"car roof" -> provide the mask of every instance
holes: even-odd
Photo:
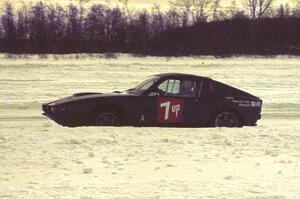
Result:
[[[173,78],[196,78],[211,79],[208,77],[200,76],[191,74],[181,73],[162,73],[153,75],[154,76],[165,78],[167,77],[168,79],[168,77]]]

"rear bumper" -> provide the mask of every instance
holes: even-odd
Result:
[[[246,126],[255,126],[257,125],[257,121],[261,119],[261,114],[259,113],[260,114],[253,115],[247,116],[249,117],[244,118],[243,125]]]

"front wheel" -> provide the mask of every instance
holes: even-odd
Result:
[[[116,114],[109,112],[105,112],[101,113],[96,117],[95,124],[97,126],[119,126],[120,124],[120,120]]]
[[[238,127],[238,125],[239,125],[237,116],[234,113],[230,112],[221,112],[219,113],[218,113],[213,121],[213,126],[216,127]]]

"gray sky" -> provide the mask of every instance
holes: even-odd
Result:
[[[168,5],[169,2],[173,0],[127,0],[130,2],[128,3],[134,4],[140,6],[146,6],[155,4],[164,5]],[[288,2],[293,2],[293,0],[273,0],[275,1],[275,4],[284,4]],[[113,2],[113,1],[117,2],[119,0],[92,0],[90,1],[97,2]],[[233,1],[231,0],[221,0],[221,1],[223,5],[227,5],[231,3]],[[59,2],[60,2],[64,1],[69,2],[73,0],[60,0]],[[236,0],[237,3],[239,3],[246,0]],[[57,1],[55,0],[47,0],[50,1]],[[75,0],[74,0],[72,1],[77,1]],[[297,0],[294,0],[295,1]]]
[[[172,0],[128,0],[130,5],[133,7],[140,8],[147,8],[151,7],[155,4],[159,5],[164,8],[167,8],[169,3]],[[9,2],[15,3],[17,6],[18,2],[34,2],[41,1],[49,3],[50,2],[63,4],[67,4],[66,5],[72,2],[79,2],[79,0],[9,0]],[[118,1],[119,0],[83,0],[85,1],[89,1],[89,4],[100,3],[106,2],[107,3],[112,5],[116,5]],[[288,3],[292,3],[291,4],[296,1],[294,0],[274,0],[276,5]],[[222,3],[220,3],[224,6],[231,5],[229,4],[233,1],[231,0],[221,0]],[[239,4],[243,1],[246,1],[244,0],[236,0],[237,4]],[[0,4],[5,2],[5,0],[0,0]]]

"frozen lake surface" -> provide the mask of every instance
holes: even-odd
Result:
[[[98,55],[84,55],[50,56],[46,59],[41,59],[35,56],[15,59],[6,59],[4,55],[0,56],[0,198],[71,198],[90,199],[99,198],[150,199],[213,198],[282,199],[299,198],[300,192],[300,58],[291,57],[255,58],[245,58],[241,57],[216,59],[212,57],[160,58],[154,57],[133,57],[121,54],[117,59],[106,59]],[[247,91],[263,99],[263,113],[257,127],[250,127],[233,129],[179,128],[136,128],[132,127],[112,128],[89,127],[75,128],[67,128],[61,127],[41,115],[41,103],[46,102],[78,92],[92,91],[107,92],[131,88],[150,75],[165,72],[181,72],[207,76]]]

